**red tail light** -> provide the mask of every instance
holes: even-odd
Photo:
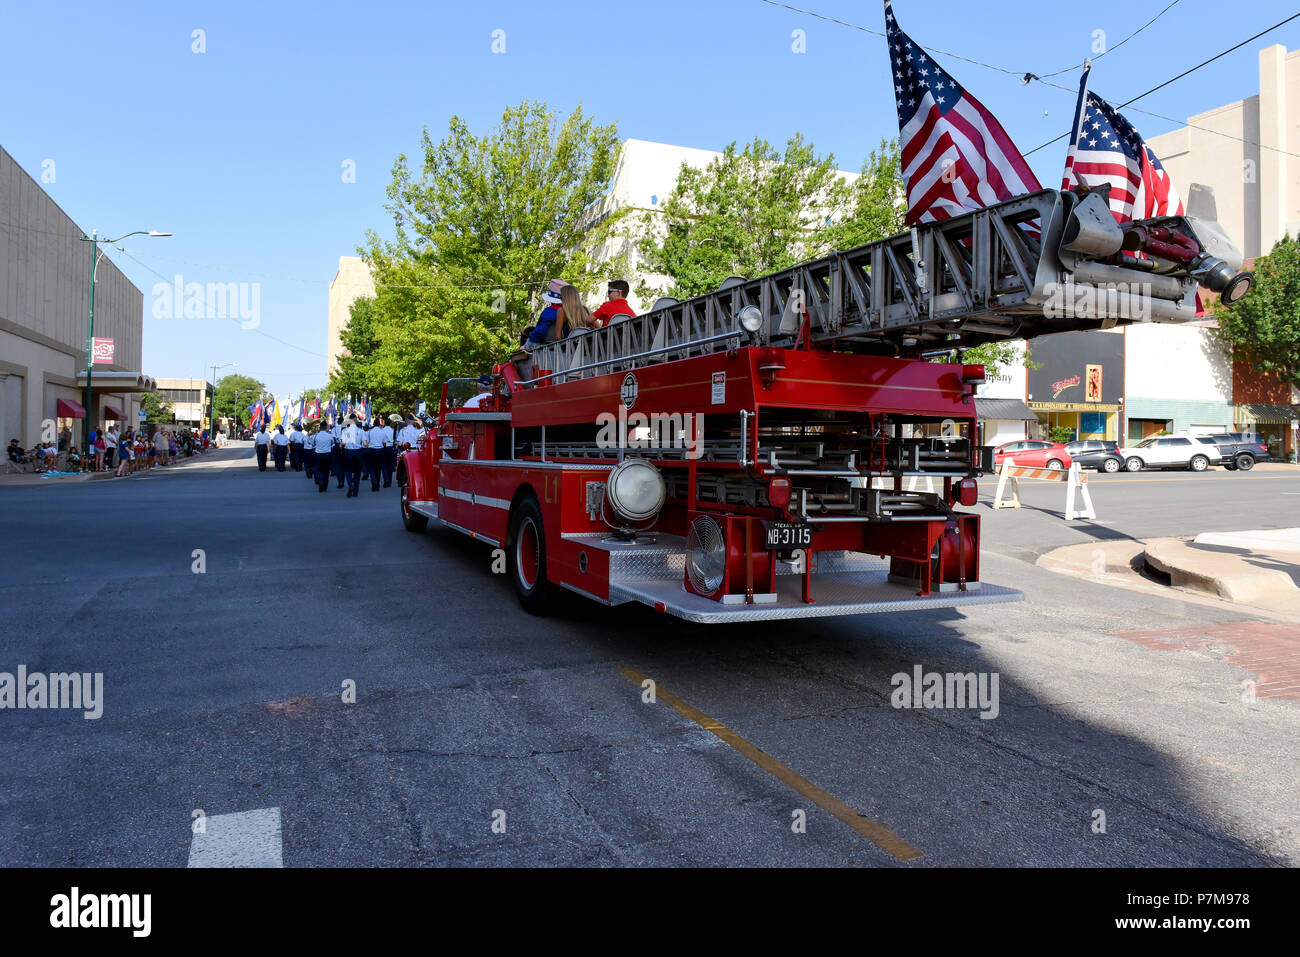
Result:
[[[961,505],[966,506],[974,506],[978,500],[978,484],[976,480],[972,478],[966,478],[961,481],[957,489],[957,498]]]
[[[782,508],[787,506],[791,498],[791,485],[789,479],[783,478],[774,478],[769,482],[768,491],[768,501],[773,507]]]

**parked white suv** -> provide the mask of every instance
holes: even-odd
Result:
[[[1132,472],[1147,468],[1176,468],[1203,471],[1211,464],[1219,464],[1221,456],[1218,446],[1207,437],[1161,436],[1148,438],[1133,446],[1120,448],[1115,451],[1122,459],[1126,470]]]

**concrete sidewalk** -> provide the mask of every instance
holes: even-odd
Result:
[[[189,458],[181,458],[169,465],[118,478],[113,471],[70,473],[9,473],[0,475],[0,488],[14,486],[48,485],[113,480],[124,481],[132,477],[166,474],[175,471],[187,471],[195,468],[228,467],[237,460],[246,456],[252,442],[231,441],[223,448],[215,448]]]

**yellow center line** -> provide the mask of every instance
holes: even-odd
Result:
[[[923,857],[922,853],[882,825],[863,816],[846,804],[764,752],[738,734],[679,698],[656,683],[655,690],[656,700],[662,701],[687,718],[694,721],[774,777],[863,836],[900,861],[913,861]],[[633,669],[624,667],[619,669],[621,674],[637,685],[642,685],[647,678]]]

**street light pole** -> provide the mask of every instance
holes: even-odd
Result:
[[[82,443],[84,456],[88,459],[91,453],[89,444],[90,420],[92,413],[93,349],[94,306],[97,266],[103,255],[98,250],[98,244],[113,244],[135,235],[146,235],[152,237],[169,237],[171,233],[152,230],[130,232],[114,239],[98,239],[96,228],[89,237],[80,237],[80,241],[91,243],[92,262],[90,276],[89,311],[87,349],[86,389],[84,394],[86,419],[83,429]]]
[[[217,378],[216,374],[218,369],[229,367],[237,367],[238,363],[228,363],[219,365],[215,364],[212,366],[213,372],[213,393],[210,401],[209,428],[209,438],[215,440],[215,424],[216,420],[215,411],[215,394],[217,386]]]

